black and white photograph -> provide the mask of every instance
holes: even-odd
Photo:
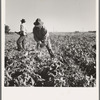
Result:
[[[84,87],[92,87],[92,88],[97,86],[97,33],[97,0],[5,0],[5,11],[4,34],[4,87]]]
[[[99,100],[99,42],[99,21],[98,17],[99,13],[98,14],[99,8],[99,0],[1,0],[1,59],[1,86],[2,92],[1,96],[2,100]]]

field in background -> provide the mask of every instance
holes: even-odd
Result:
[[[52,47],[55,53],[56,58],[52,60],[49,55],[45,47],[40,49],[40,54],[37,54],[35,47],[36,43],[33,38],[33,35],[30,33],[27,38],[26,42],[26,46],[28,53],[29,54],[25,55],[25,51],[17,51],[16,42],[17,38],[18,40],[18,35],[14,34],[10,35],[5,35],[5,80],[4,85],[7,86],[31,86],[50,87],[48,86],[57,87],[92,87],[96,86],[96,33],[91,33],[85,32],[79,33],[68,33],[50,34],[51,41]]]

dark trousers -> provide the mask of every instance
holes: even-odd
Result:
[[[25,46],[26,36],[20,36],[17,41],[17,44],[18,50],[25,49]]]

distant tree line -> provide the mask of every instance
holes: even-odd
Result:
[[[92,33],[96,33],[96,31],[88,31],[86,32]],[[81,31],[75,31],[75,33],[79,33]]]
[[[10,27],[7,25],[5,25],[5,33],[8,34],[10,33]]]
[[[96,31],[87,31],[90,33],[96,33]]]

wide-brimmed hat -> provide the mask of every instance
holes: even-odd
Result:
[[[26,22],[25,19],[22,19],[21,22]]]
[[[34,21],[34,25],[43,25],[43,23],[40,18],[37,18],[35,22]]]

